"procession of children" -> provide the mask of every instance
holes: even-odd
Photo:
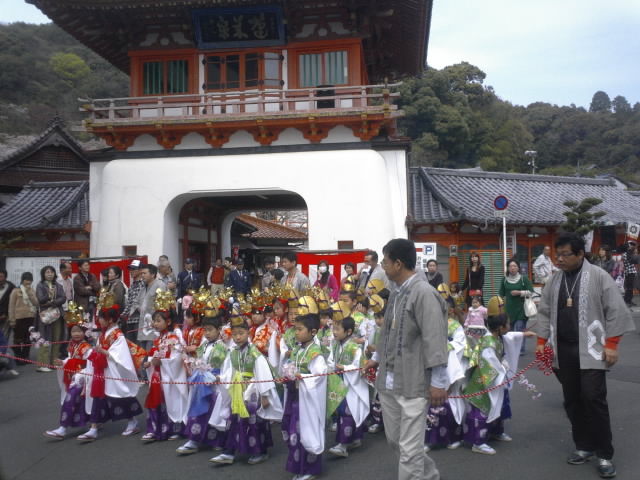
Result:
[[[84,337],[86,324],[70,315],[71,335],[67,359],[57,362],[61,393],[59,427],[45,432],[46,436],[60,441],[70,436],[70,429],[87,428],[76,435],[79,442],[93,442],[99,438],[99,426],[108,421],[127,420],[121,435],[127,437],[142,433],[141,440],[146,443],[182,439],[176,451],[179,456],[194,454],[205,449],[214,453],[209,462],[226,466],[242,460],[253,466],[268,460],[277,424],[288,449],[285,468],[297,480],[309,480],[322,474],[323,453],[345,458],[363,443],[366,432],[376,433],[385,427],[374,387],[375,371],[367,367],[368,360],[376,358],[377,339],[385,317],[385,301],[389,294],[384,282],[374,278],[360,288],[356,279],[346,278],[336,302],[327,290],[315,286],[299,292],[287,284],[237,295],[229,288],[214,295],[204,287],[182,299],[180,319],[170,292],[158,292],[151,321],[157,336],[148,352],[127,340],[119,326],[120,310],[107,295],[101,300],[93,342]],[[501,297],[493,297],[486,308],[473,304],[469,320],[463,327],[456,318],[457,304],[444,283],[438,289],[448,312],[449,356],[447,370],[450,397],[444,406],[425,412],[425,451],[436,447],[457,448],[466,442],[474,453],[496,454],[489,440],[511,441],[504,429],[504,420],[511,417],[507,379],[516,373],[521,341],[531,332],[509,332],[509,323]],[[142,406],[137,398],[139,387],[145,383],[149,386]],[[146,410],[145,428],[136,418]]]

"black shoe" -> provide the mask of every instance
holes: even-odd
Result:
[[[610,460],[602,459],[598,459],[598,464],[597,469],[599,474],[601,478],[612,478],[616,476],[616,469],[614,464]]]
[[[574,465],[579,465],[583,464],[587,461],[594,456],[593,452],[577,450],[569,455],[567,459],[567,463]]]

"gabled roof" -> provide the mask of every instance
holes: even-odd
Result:
[[[11,202],[0,209],[0,232],[47,230],[82,229],[89,219],[89,181],[74,181],[72,182],[32,182],[28,184],[13,198]]]
[[[12,166],[46,146],[63,146],[71,150],[80,159],[87,164],[87,171],[89,163],[85,151],[75,138],[67,131],[64,121],[60,117],[55,116],[44,131],[33,139],[30,143],[12,152],[4,158],[0,158],[0,171],[4,170]]]
[[[507,219],[510,224],[537,225],[559,225],[567,219],[562,213],[569,209],[563,205],[566,200],[580,201],[591,196],[604,200],[593,211],[603,211],[607,214],[600,220],[607,223],[620,224],[631,222],[636,223],[640,217],[640,201],[627,191],[616,187],[613,180],[521,174],[430,168],[411,168],[409,172],[409,193],[410,213],[414,224],[439,224],[460,221],[497,223],[502,221],[495,217],[494,199],[499,195],[505,195],[509,201]]]
[[[244,236],[251,238],[279,239],[296,240],[307,240],[307,234],[299,230],[284,226],[274,222],[244,214],[238,215],[237,219],[254,226],[257,230]]]

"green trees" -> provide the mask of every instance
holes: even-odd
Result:
[[[586,235],[597,227],[597,220],[607,213],[603,211],[593,212],[589,211],[594,207],[602,203],[602,199],[590,197],[584,199],[580,202],[569,200],[563,204],[570,209],[562,214],[568,218],[560,227],[567,232],[574,232],[582,236]]]

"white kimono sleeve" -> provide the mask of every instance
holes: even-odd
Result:
[[[482,357],[490,364],[492,368],[496,370],[498,373],[492,384],[487,387],[492,387],[503,382],[506,377],[506,370],[496,355],[494,350],[490,348],[486,348],[481,353]],[[504,391],[502,387],[489,392],[488,394],[491,402],[491,408],[487,417],[487,422],[490,423],[500,417],[504,396]]]
[[[108,350],[107,360],[108,364],[105,370],[105,377],[112,377],[105,380],[105,394],[110,397],[123,398],[135,397],[139,389],[139,380],[127,341],[125,335],[120,335],[113,343]]]
[[[215,403],[208,423],[216,429],[224,431],[227,427],[227,421],[231,415],[231,398],[229,393],[230,383],[224,383],[217,386],[218,395]],[[228,353],[221,368],[220,378],[220,382],[231,382],[233,371],[230,356]]]
[[[324,451],[325,434],[326,398],[326,376],[314,376],[317,375],[323,375],[327,373],[327,367],[325,359],[322,355],[317,355],[309,364],[310,374],[303,374],[299,384],[300,431],[301,436],[300,440],[306,451],[318,455]]]
[[[188,409],[188,396],[187,377],[182,354],[177,349],[172,348],[170,358],[161,358],[160,373],[162,384],[162,389],[169,419],[173,422],[185,422],[187,417]],[[154,367],[149,367],[148,371],[149,379],[152,376]],[[179,382],[177,383],[166,383],[168,382]]]
[[[503,336],[504,354],[504,359],[507,365],[506,378],[512,377],[517,373],[521,347],[524,337],[523,332],[509,332]],[[507,385],[507,389],[511,389],[512,385],[511,383]]]
[[[348,388],[346,399],[349,410],[358,428],[366,419],[370,412],[369,397],[369,390],[368,385],[359,370],[343,373],[343,379]],[[361,358],[363,353],[362,349],[358,348],[352,363],[348,365],[344,365],[344,370],[352,370],[360,367]]]
[[[258,400],[259,407],[257,411],[258,416],[266,420],[281,421],[283,414],[283,408],[279,397],[277,393],[275,382],[266,380],[273,380],[273,376],[267,360],[263,355],[256,359],[254,367],[254,379],[260,383],[251,383],[245,392],[245,398],[247,398],[247,393],[251,390],[257,391],[259,397],[267,397],[270,405],[265,409]]]
[[[277,341],[278,337],[277,332],[274,330],[271,335],[269,340],[268,349],[268,360],[272,367],[277,371],[279,366],[280,360],[280,355],[278,343]]]

